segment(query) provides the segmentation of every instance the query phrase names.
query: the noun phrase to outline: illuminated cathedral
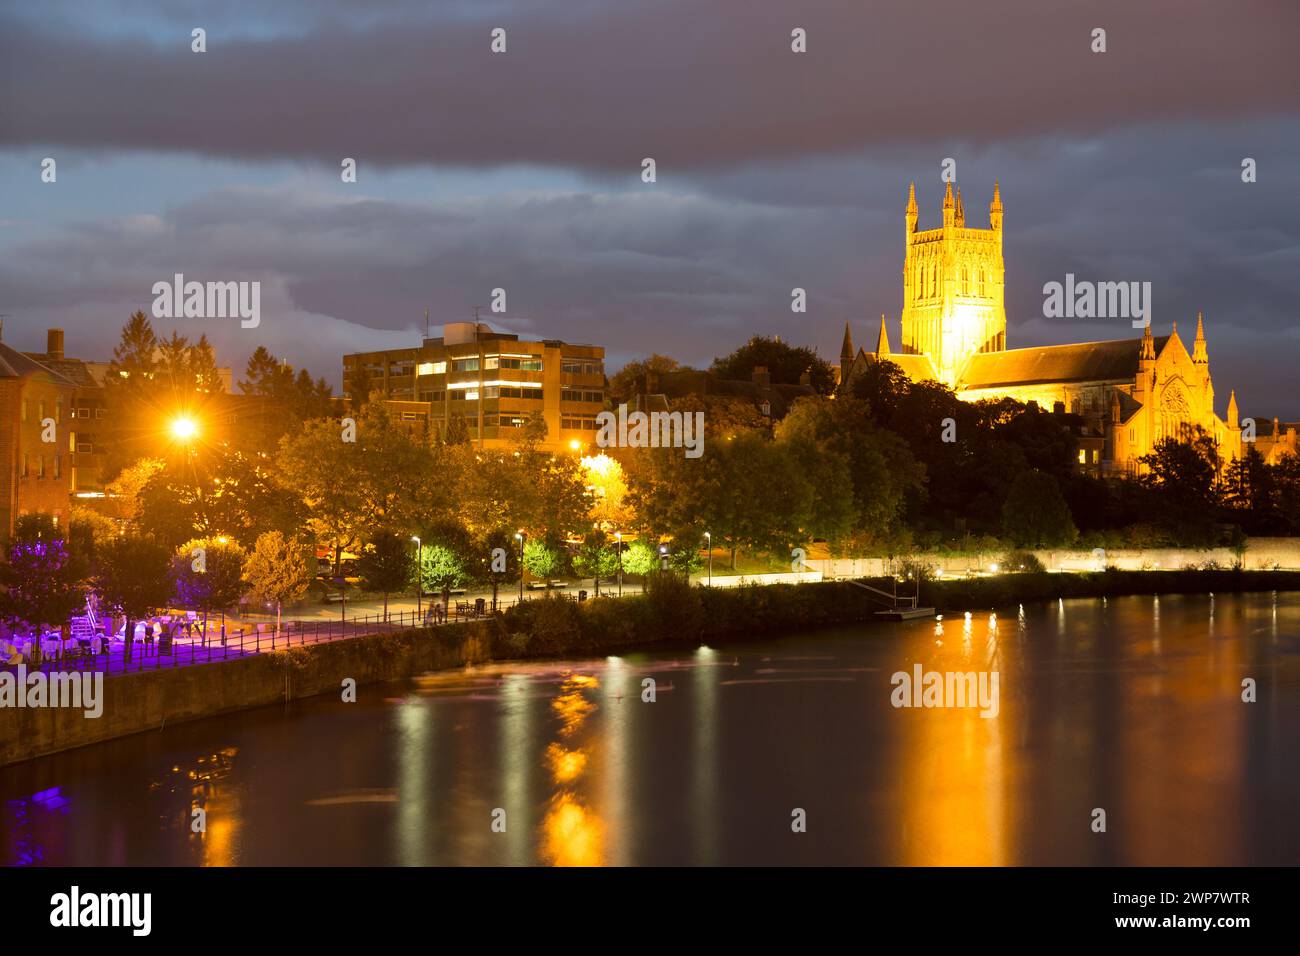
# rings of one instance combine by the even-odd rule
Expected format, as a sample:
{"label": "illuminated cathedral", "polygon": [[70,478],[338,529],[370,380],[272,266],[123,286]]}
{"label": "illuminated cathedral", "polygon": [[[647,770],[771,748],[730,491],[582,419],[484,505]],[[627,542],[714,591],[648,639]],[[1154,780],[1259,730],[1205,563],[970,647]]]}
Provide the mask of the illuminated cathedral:
{"label": "illuminated cathedral", "polygon": [[[1198,314],[1190,352],[1174,325],[1169,335],[1154,337],[1148,323],[1141,337],[1021,349],[1007,349],[1002,242],[1003,206],[997,182],[994,186],[987,229],[967,226],[960,190],[947,183],[940,228],[919,230],[915,186],[911,186],[905,211],[906,247],[899,349],[893,350],[883,314],[875,350],[854,350],[850,328],[846,323],[840,361],[841,388],[873,360],[894,361],[912,381],[933,380],[949,386],[964,400],[1007,397],[1078,417],[1080,434],[1093,439],[1080,441],[1080,464],[1095,473],[1134,473],[1141,470],[1137,461],[1165,437],[1189,439],[1202,432],[1214,439],[1225,462],[1240,455],[1244,435],[1234,392],[1230,394],[1223,419],[1217,415],[1202,315]],[[1254,440],[1267,461],[1296,451],[1297,424],[1273,421],[1245,422],[1244,441]]]}

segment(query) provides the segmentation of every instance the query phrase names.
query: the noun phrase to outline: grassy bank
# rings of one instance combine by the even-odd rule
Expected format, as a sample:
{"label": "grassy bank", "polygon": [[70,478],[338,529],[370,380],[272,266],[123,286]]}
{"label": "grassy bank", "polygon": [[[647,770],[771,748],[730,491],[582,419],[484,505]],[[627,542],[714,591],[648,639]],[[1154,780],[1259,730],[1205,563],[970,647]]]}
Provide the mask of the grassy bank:
{"label": "grassy bank", "polygon": [[[618,599],[598,598],[581,603],[559,598],[538,599],[509,609],[487,625],[492,657],[502,659],[580,655],[729,638],[766,632],[873,620],[882,605],[868,592],[844,581],[715,589],[690,587],[676,578],[652,580],[646,593]],[[1140,571],[1112,571],[1072,574],[1031,573],[927,582],[922,586],[921,603],[943,613],[1000,609],[1031,602],[1067,598],[1159,594],[1200,594],[1283,590],[1300,592],[1300,572],[1232,570]],[[882,590],[890,590],[891,581],[867,581]]]}

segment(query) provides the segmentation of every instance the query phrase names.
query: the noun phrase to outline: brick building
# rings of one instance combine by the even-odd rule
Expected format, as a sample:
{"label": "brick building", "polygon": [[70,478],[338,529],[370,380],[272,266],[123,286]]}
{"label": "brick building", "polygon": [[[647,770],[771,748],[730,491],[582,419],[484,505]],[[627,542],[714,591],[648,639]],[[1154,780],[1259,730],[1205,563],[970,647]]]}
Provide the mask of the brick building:
{"label": "brick building", "polygon": [[59,372],[0,342],[0,533],[11,534],[17,517],[30,512],[48,512],[60,523],[66,522],[72,489],[76,436],[73,416],[78,388],[76,382]]}

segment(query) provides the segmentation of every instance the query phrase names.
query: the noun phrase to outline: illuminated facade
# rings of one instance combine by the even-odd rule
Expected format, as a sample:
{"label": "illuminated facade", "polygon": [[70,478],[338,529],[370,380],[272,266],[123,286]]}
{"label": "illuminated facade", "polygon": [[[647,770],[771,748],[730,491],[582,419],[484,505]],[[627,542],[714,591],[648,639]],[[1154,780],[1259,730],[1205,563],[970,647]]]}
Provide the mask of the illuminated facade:
{"label": "illuminated facade", "polygon": [[996,182],[989,213],[991,229],[967,228],[960,190],[948,183],[943,204],[941,229],[917,231],[918,214],[914,186],[910,187],[906,212],[906,252],[903,272],[902,353],[929,357],[937,380],[954,387],[969,355],[1005,349],[1004,271],[1002,253],[1002,203]]}
{"label": "illuminated facade", "polygon": [[[1216,412],[1203,319],[1198,312],[1195,337],[1190,351],[1179,336],[1176,322],[1169,336],[1153,337],[1149,325],[1140,338],[1007,350],[1002,247],[1003,206],[996,182],[989,210],[989,229],[967,228],[960,193],[949,184],[944,197],[942,228],[918,232],[915,190],[911,187],[905,212],[906,234],[900,352],[892,351],[884,315],[874,351],[853,350],[850,330],[846,327],[840,367],[841,387],[869,362],[885,358],[897,364],[912,381],[935,380],[951,387],[963,400],[1008,397],[1081,416],[1093,434],[1105,436],[1100,448],[1082,448],[1080,464],[1099,472],[1138,472],[1138,462],[1162,437],[1190,438],[1203,431],[1215,440],[1224,461],[1241,456],[1243,429],[1234,392],[1221,419]],[[1297,423],[1256,421],[1255,445],[1268,461],[1297,452]]]}
{"label": "illuminated facade", "polygon": [[534,413],[546,422],[547,436],[540,446],[548,450],[593,444],[596,436],[596,415],[604,408],[604,347],[572,344],[556,340],[524,341],[515,334],[492,331],[485,323],[462,322],[445,325],[443,337],[424,339],[420,347],[347,355],[343,357],[345,398],[350,396],[358,367],[364,370],[364,378],[401,420],[443,430],[456,418],[463,420],[471,439],[482,447],[505,447]]}

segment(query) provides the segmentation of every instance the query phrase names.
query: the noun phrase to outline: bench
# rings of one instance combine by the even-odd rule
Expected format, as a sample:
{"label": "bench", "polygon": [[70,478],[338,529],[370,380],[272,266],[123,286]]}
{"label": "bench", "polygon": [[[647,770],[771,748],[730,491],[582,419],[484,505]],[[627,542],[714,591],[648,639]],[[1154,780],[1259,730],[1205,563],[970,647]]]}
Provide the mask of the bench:
{"label": "bench", "polygon": [[329,592],[324,595],[323,602],[327,604],[340,603],[345,600],[345,595],[341,592]]}

